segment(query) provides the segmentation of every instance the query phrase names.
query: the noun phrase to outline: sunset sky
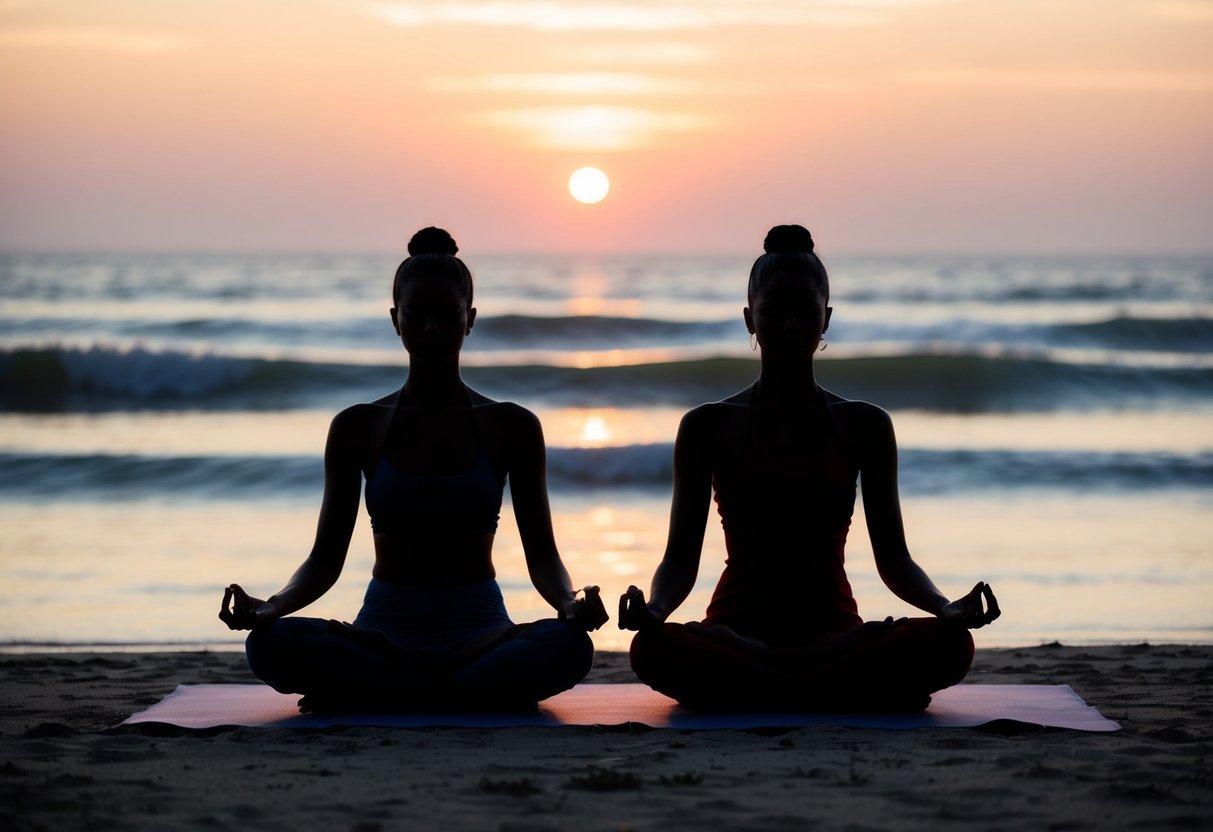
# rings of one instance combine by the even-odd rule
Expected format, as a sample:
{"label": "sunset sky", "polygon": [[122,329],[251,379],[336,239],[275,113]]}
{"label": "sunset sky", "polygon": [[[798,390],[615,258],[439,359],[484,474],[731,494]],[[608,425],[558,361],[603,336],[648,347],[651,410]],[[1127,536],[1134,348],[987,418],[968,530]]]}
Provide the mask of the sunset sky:
{"label": "sunset sky", "polygon": [[[810,225],[824,250],[836,252],[1207,252],[1213,249],[1213,0],[431,0],[400,2],[348,0],[0,0],[0,249],[395,251],[422,224],[446,225],[468,251],[750,252],[770,224],[795,220]],[[577,204],[566,189],[569,174],[583,165],[597,165],[612,179],[609,197],[598,205]]]}

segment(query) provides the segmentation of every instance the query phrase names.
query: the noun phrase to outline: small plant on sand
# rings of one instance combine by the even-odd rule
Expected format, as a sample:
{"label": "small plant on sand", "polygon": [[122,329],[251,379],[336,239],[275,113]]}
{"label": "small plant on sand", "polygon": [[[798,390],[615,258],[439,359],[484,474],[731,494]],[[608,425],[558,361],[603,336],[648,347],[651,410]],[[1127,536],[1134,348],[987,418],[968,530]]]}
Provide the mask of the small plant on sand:
{"label": "small plant on sand", "polygon": [[627,790],[640,788],[641,782],[630,772],[620,772],[610,769],[604,769],[590,768],[586,775],[572,777],[568,782],[569,787],[598,791],[606,791]]}
{"label": "small plant on sand", "polygon": [[703,782],[703,775],[698,772],[688,772],[684,774],[676,774],[671,776],[661,775],[659,779],[659,783],[664,786],[671,787],[679,787],[696,786]]}
{"label": "small plant on sand", "polygon": [[525,777],[514,780],[492,780],[487,777],[482,777],[479,783],[480,790],[493,793],[501,793],[517,797],[523,797],[538,793],[542,790]]}
{"label": "small plant on sand", "polygon": [[852,762],[849,772],[849,776],[845,783],[852,786],[863,786],[872,782],[872,776],[868,774],[859,771]]}

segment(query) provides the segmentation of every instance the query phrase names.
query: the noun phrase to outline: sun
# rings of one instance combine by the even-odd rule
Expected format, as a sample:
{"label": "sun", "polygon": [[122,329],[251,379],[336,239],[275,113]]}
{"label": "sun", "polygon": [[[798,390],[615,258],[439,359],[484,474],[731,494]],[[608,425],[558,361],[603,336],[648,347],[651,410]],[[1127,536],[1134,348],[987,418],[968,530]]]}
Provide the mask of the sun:
{"label": "sun", "polygon": [[591,444],[601,444],[611,439],[611,433],[606,421],[600,416],[596,415],[592,415],[585,420],[580,438],[584,441]]}
{"label": "sun", "polygon": [[610,188],[610,183],[606,174],[598,168],[592,167],[584,167],[573,172],[569,179],[569,193],[579,202],[585,204],[595,204],[601,202],[606,196]]}

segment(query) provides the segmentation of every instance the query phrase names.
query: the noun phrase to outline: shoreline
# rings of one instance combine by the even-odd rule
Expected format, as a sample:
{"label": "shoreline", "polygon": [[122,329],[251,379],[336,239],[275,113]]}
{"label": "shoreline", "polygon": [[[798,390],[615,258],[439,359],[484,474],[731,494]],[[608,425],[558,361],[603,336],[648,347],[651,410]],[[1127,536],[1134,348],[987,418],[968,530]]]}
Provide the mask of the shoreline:
{"label": "shoreline", "polygon": [[[161,654],[243,654],[244,643],[233,641],[130,642],[18,642],[0,642],[0,659],[16,656],[75,656]],[[1103,638],[1089,639],[1041,640],[1033,644],[1008,644],[996,643],[976,647],[977,654],[1024,650],[1067,648],[1095,649],[1114,648],[1174,648],[1213,649],[1213,640],[1171,639],[1159,639],[1144,637],[1139,640],[1114,641]],[[626,649],[604,648],[595,647],[595,658],[605,657],[626,656]]]}
{"label": "shoreline", "polygon": [[[445,728],[229,729],[194,731],[153,725],[116,727],[125,717],[158,701],[181,683],[254,682],[238,651],[29,653],[0,655],[0,821],[6,829],[173,828],[254,823],[367,830],[405,828],[541,830],[788,829],[811,827],[914,830],[954,826],[1024,830],[1209,828],[1213,821],[1213,646],[1205,645],[1051,646],[980,649],[967,682],[1066,684],[1124,729],[1112,734],[1090,734],[1016,724],[967,729],[889,731],[818,726],[794,730],[690,731],[637,726],[486,729]],[[625,653],[601,652],[586,682],[611,683],[634,681]]]}

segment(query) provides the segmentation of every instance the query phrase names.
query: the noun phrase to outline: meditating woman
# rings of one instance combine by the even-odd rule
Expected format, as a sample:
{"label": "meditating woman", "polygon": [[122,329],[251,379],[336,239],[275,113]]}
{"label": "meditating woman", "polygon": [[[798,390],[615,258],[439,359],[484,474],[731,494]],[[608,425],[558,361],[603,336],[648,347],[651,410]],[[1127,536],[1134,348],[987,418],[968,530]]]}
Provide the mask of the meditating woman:
{"label": "meditating woman", "polygon": [[[808,230],[796,225],[772,228],[750,274],[744,321],[761,354],[761,375],[751,387],[721,402],[701,406],[684,415],[677,435],[671,524],[666,551],[652,581],[650,599],[634,586],[620,599],[619,627],[638,630],[631,647],[631,664],[642,681],[688,706],[706,708],[923,709],[932,692],[961,681],[972,663],[973,643],[968,629],[984,626],[1000,615],[991,587],[979,582],[965,597],[949,602],[911,557],[905,540],[897,487],[897,455],[890,416],[870,403],[849,400],[817,386],[813,361],[830,321],[828,278]],[[853,512],[857,480],[861,481],[867,524],[879,573],[893,593],[933,617],[862,622],[844,568],[844,547]],[[727,561],[702,623],[665,623],[695,585],[712,489],[725,533]]]}
{"label": "meditating woman", "polygon": [[[394,279],[391,321],[409,355],[408,377],[401,389],[374,402],[345,408],[332,421],[324,457],[324,495],[313,549],[285,587],[263,602],[234,584],[226,589],[220,616],[232,629],[252,629],[245,644],[252,672],[279,691],[304,694],[302,709],[516,708],[528,706],[575,685],[590,669],[593,649],[587,633],[608,620],[595,586],[577,599],[555,543],[546,488],[544,439],[536,416],[516,404],[494,401],[466,387],[460,376],[460,350],[476,319],[471,275],[447,232],[429,227],[415,234]],[[536,589],[558,614],[552,619],[517,626],[508,618],[490,557],[507,477],[530,576]],[[375,563],[363,605],[352,624],[290,616],[325,594],[341,573],[356,518],[364,478],[366,503],[374,533]]]}

